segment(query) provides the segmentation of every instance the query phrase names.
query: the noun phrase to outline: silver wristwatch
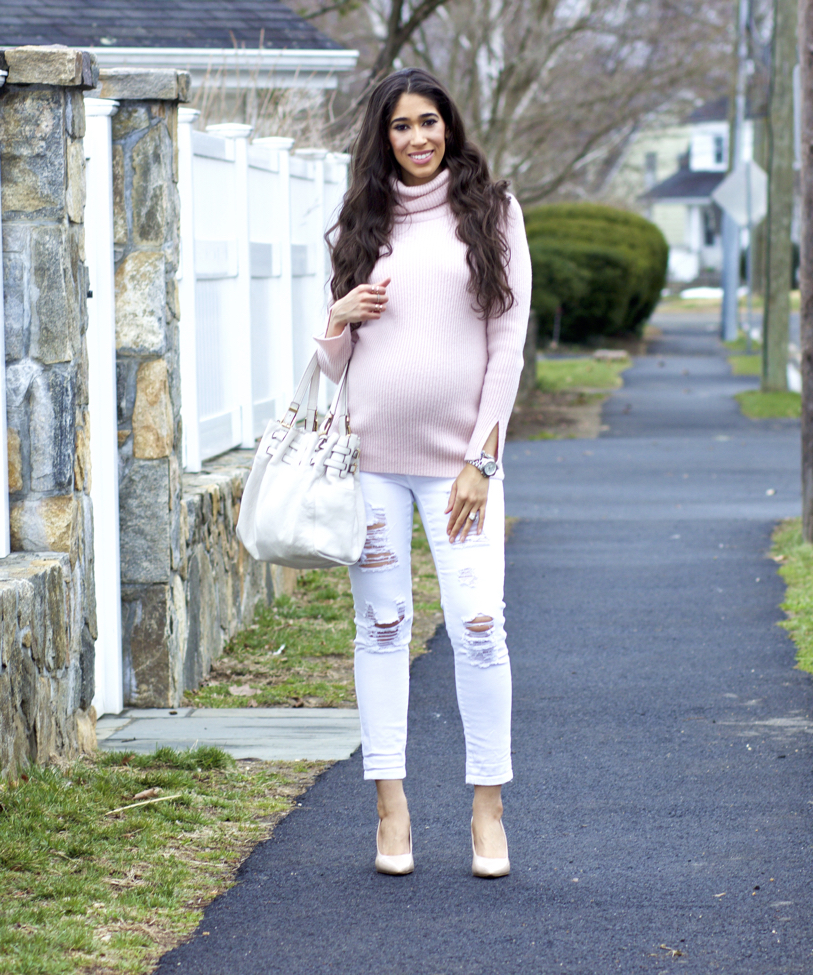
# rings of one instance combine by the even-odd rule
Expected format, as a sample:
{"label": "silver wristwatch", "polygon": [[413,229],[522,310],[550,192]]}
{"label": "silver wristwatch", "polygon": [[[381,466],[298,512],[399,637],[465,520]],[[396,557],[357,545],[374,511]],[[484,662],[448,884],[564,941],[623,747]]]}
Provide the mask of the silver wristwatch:
{"label": "silver wristwatch", "polygon": [[469,460],[468,463],[475,467],[482,475],[488,478],[492,477],[498,471],[498,465],[495,457],[482,451],[479,460]]}

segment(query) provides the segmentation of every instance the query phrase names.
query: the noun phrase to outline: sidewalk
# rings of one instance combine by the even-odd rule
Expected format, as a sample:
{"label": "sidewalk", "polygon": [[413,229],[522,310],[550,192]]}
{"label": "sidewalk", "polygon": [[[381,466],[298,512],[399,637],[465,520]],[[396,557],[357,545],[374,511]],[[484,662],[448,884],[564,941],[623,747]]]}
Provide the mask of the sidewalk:
{"label": "sidewalk", "polygon": [[185,749],[206,745],[218,746],[237,759],[256,759],[268,761],[326,761],[347,759],[360,745],[360,730],[357,710],[326,708],[303,709],[269,708],[179,708],[175,710],[151,709],[127,709],[119,715],[104,715],[97,721],[97,736],[101,750],[146,753],[163,746]]}
{"label": "sidewalk", "polygon": [[517,521],[507,543],[506,616],[514,682],[514,780],[505,790],[505,817],[513,873],[498,882],[472,879],[469,828],[471,790],[463,781],[464,751],[449,642],[443,631],[412,668],[407,788],[417,869],[408,877],[382,877],[373,870],[376,821],[375,788],[363,779],[359,752],[328,770],[242,866],[238,885],[208,905],[199,933],[161,959],[157,975],[498,975],[666,975],[811,975],[812,951],[813,681],[794,667],[795,648],[779,625],[784,587],[767,555],[774,523],[799,511],[799,424],[792,421],[754,423],[741,417],[730,396],[753,381],[733,377],[711,329],[689,322],[662,325],[664,337],[628,371],[603,411],[610,431],[598,440],[516,442],[506,448],[506,509]]}

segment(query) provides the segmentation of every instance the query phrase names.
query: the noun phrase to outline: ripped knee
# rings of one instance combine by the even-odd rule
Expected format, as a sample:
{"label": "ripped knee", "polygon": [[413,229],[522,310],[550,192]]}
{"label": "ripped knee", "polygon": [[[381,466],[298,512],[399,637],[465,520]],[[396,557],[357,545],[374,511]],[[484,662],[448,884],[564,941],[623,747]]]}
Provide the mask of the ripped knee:
{"label": "ripped knee", "polygon": [[367,526],[367,534],[364,547],[359,562],[359,567],[364,571],[373,571],[395,567],[399,564],[397,556],[392,550],[390,543],[388,527],[384,510],[372,508],[375,521]]}
{"label": "ripped knee", "polygon": [[480,615],[465,624],[466,628],[471,632],[487,632],[493,628],[493,617],[484,615]]}
{"label": "ripped knee", "polygon": [[471,664],[482,667],[486,667],[507,661],[508,653],[502,634],[496,631],[494,620],[492,616],[485,614],[478,614],[470,619],[464,619],[463,646],[467,659]]}
{"label": "ripped knee", "polygon": [[388,615],[381,613],[377,613],[375,608],[368,602],[364,618],[365,632],[364,649],[382,651],[394,649],[404,643],[403,632],[406,611],[403,599],[399,599],[395,601],[394,614]]}

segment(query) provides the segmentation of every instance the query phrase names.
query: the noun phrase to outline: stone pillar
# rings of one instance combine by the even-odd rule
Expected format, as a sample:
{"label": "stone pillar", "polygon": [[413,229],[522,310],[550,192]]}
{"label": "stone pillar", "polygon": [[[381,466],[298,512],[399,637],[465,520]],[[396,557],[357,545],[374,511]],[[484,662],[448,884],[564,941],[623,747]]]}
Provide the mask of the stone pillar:
{"label": "stone pillar", "polygon": [[93,741],[94,645],[96,630],[90,478],[86,330],[88,277],[84,259],[85,158],[83,144],[85,121],[82,91],[94,86],[95,63],[89,53],[66,48],[22,47],[1,52],[0,62],[9,72],[0,92],[0,172],[2,180],[3,267],[11,539],[12,555],[0,561],[0,655],[0,735],[2,766],[9,769],[26,760],[42,761],[54,754],[74,755],[81,739],[89,746]]}
{"label": "stone pillar", "polygon": [[179,258],[179,219],[177,149],[178,104],[187,98],[189,74],[172,70],[102,69],[98,95],[120,102],[112,122],[114,193],[114,233],[120,494],[120,517],[124,702],[130,705],[168,707],[178,703],[183,691],[183,660],[187,630],[183,578],[186,573],[185,530],[181,488],[181,405],[177,287],[176,276]]}

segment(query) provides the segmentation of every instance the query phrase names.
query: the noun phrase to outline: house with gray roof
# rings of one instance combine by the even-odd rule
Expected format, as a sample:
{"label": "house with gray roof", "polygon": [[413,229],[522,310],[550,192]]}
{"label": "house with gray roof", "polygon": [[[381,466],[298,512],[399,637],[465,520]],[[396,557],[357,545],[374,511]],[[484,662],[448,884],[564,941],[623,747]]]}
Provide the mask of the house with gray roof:
{"label": "house with gray roof", "polygon": [[0,37],[4,48],[25,45],[64,45],[93,51],[101,67],[171,68],[190,71],[193,92],[208,79],[217,78],[217,84],[228,89],[245,87],[249,78],[256,89],[295,88],[329,89],[336,86],[338,74],[354,69],[359,53],[342,47],[278,0],[84,0],[2,0],[0,7]]}
{"label": "house with gray roof", "polygon": [[[718,284],[722,261],[721,211],[712,198],[712,193],[725,177],[729,168],[729,132],[728,99],[723,97],[696,107],[687,120],[688,147],[678,158],[678,170],[650,187],[639,199],[648,207],[650,218],[660,226],[670,246],[669,277],[673,283],[701,282]],[[754,114],[748,106],[743,134],[743,156],[745,160],[753,158],[754,130]]]}

